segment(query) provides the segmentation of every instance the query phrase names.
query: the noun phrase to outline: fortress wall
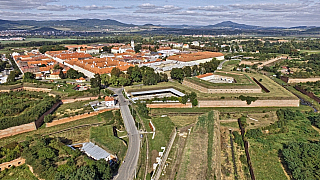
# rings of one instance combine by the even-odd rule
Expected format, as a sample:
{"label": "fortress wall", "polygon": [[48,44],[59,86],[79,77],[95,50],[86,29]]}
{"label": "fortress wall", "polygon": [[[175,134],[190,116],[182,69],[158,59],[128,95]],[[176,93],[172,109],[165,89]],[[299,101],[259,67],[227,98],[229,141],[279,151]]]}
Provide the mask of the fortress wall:
{"label": "fortress wall", "polygon": [[46,92],[49,93],[52,89],[45,88],[41,88],[29,87],[23,87],[23,90],[30,91],[42,92]]}
{"label": "fortress wall", "polygon": [[20,157],[21,158],[18,158],[9,162],[7,162],[0,164],[0,171],[2,171],[13,166],[19,166],[25,164],[25,159],[24,159]]}
{"label": "fortress wall", "polygon": [[303,83],[308,82],[313,82],[320,81],[320,78],[305,78],[293,79],[289,78],[288,83],[301,83],[299,82]]}
{"label": "fortress wall", "polygon": [[36,122],[32,122],[30,123],[21,125],[12,127],[2,130],[0,130],[0,139],[6,137],[15,135],[26,132],[32,131],[37,129],[35,123]]}
{"label": "fortress wall", "polygon": [[208,89],[204,87],[190,82],[186,80],[185,80],[181,83],[184,85],[188,87],[190,87],[204,93],[208,93]]}
{"label": "fortress wall", "polygon": [[300,103],[300,100],[298,99],[295,99],[291,100],[257,100],[249,105],[248,105],[246,101],[236,100],[198,100],[198,107],[299,107]]}
{"label": "fortress wall", "polygon": [[66,99],[60,100],[64,103],[62,104],[72,103],[78,101],[94,100],[98,99],[98,97],[85,97],[83,98],[70,99]]}
{"label": "fortress wall", "polygon": [[147,107],[150,108],[192,108],[192,104],[190,103],[183,104],[179,103],[162,103],[160,104],[147,104]]}
{"label": "fortress wall", "polygon": [[57,125],[66,123],[74,121],[81,119],[82,119],[94,116],[107,111],[115,110],[117,108],[112,108],[114,109],[106,109],[98,111],[92,112],[89,114],[84,114],[71,117],[64,118],[57,120],[55,120],[50,123],[46,123],[46,127],[50,127],[55,126]]}

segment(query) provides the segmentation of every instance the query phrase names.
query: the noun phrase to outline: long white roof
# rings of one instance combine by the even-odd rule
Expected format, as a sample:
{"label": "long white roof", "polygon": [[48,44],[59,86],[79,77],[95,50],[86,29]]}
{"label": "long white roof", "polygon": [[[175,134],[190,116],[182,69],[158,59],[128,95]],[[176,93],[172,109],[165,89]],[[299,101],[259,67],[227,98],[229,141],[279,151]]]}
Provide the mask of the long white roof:
{"label": "long white roof", "polygon": [[185,96],[185,94],[173,88],[167,88],[167,89],[151,90],[146,91],[132,92],[131,95],[136,96],[147,94],[157,93],[161,93],[168,92],[168,91],[178,96],[181,96],[179,97]]}
{"label": "long white roof", "polygon": [[110,153],[107,152],[103,149],[91,142],[86,142],[88,143],[83,143],[83,148],[82,146],[81,151],[83,151],[89,156],[96,160],[104,159],[110,156]]}

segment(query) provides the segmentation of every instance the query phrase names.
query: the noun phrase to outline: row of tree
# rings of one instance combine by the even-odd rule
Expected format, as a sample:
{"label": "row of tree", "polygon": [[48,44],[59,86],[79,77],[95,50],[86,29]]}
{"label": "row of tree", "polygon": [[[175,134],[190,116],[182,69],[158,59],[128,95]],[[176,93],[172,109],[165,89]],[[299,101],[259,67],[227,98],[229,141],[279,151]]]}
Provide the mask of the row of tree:
{"label": "row of tree", "polygon": [[219,61],[214,58],[210,61],[205,63],[200,63],[199,66],[195,65],[191,67],[190,66],[186,66],[182,68],[173,68],[171,72],[170,71],[171,78],[176,80],[180,82],[181,83],[185,77],[198,76],[196,75],[202,74],[211,73],[215,71],[220,63],[220,61]]}

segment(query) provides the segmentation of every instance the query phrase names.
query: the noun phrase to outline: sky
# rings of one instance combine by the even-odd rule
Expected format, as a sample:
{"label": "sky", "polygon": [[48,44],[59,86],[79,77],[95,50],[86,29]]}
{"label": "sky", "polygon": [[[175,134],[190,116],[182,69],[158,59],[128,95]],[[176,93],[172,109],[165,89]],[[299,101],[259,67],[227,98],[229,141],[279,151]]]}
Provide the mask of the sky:
{"label": "sky", "polygon": [[230,0],[131,0],[37,0],[0,0],[0,19],[11,20],[58,20],[81,19],[113,19],[125,23],[140,25],[150,23],[156,25],[160,24],[163,25],[212,25],[224,21],[231,21],[239,23],[269,27],[320,26],[320,0]]}

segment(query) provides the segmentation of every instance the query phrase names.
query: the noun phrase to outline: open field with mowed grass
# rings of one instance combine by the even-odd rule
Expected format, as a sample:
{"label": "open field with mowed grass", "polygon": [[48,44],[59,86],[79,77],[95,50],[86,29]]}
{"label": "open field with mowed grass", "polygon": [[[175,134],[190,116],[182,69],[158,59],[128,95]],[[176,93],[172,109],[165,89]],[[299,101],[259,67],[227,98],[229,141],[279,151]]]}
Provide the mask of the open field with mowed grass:
{"label": "open field with mowed grass", "polygon": [[109,125],[105,125],[107,126],[92,127],[90,131],[90,140],[96,143],[100,146],[101,146],[105,149],[110,153],[116,155],[117,155],[120,160],[124,159],[127,149],[127,145],[125,144],[129,142],[127,142],[118,138],[113,135],[113,126]]}

